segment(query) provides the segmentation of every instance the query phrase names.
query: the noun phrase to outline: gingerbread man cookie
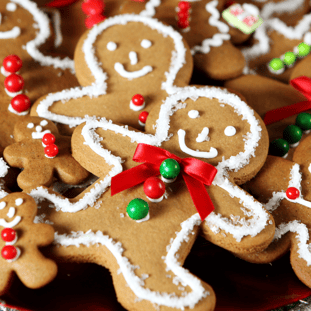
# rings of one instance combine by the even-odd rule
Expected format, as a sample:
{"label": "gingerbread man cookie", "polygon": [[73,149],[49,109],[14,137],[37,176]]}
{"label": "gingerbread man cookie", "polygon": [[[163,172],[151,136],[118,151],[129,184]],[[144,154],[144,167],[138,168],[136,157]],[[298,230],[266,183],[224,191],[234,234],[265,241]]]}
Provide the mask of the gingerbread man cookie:
{"label": "gingerbread man cookie", "polygon": [[[260,168],[265,160],[268,146],[267,135],[262,123],[249,107],[235,95],[218,88],[200,88],[188,87],[167,98],[159,110],[157,106],[151,111],[145,128],[157,118],[156,134],[148,134],[104,120],[91,119],[77,127],[72,138],[74,156],[85,168],[101,178],[77,197],[69,200],[42,186],[29,193],[39,201],[46,220],[52,221],[57,232],[55,242],[59,246],[50,250],[55,256],[71,260],[101,264],[109,269],[114,280],[118,300],[127,310],[146,310],[155,304],[169,310],[190,307],[196,310],[210,310],[214,308],[215,299],[211,288],[181,268],[201,227],[204,238],[220,246],[243,253],[265,248],[274,235],[274,223],[272,218],[257,201],[236,185],[250,179]],[[182,163],[177,180],[166,185],[163,200],[163,183],[156,178],[155,186],[145,195],[143,184],[131,184],[137,176],[135,172],[127,179],[122,174],[139,168],[132,158],[137,146],[152,148],[144,154],[151,157],[163,152]],[[206,205],[205,196],[215,206],[215,212],[210,213],[203,222],[196,209]],[[118,186],[131,183],[130,188],[111,196],[110,182],[121,176],[121,182],[112,183]],[[194,175],[184,177],[186,161],[194,162],[201,167]],[[196,191],[191,185],[196,185],[201,202],[194,203],[186,187]],[[202,167],[208,167],[206,174],[199,174]],[[224,122],[220,122],[216,117],[221,115]],[[186,186],[184,179],[191,182]],[[55,205],[55,209],[51,208],[51,202]],[[217,168],[217,175],[212,183]],[[203,182],[209,185],[206,189]]]}
{"label": "gingerbread man cookie", "polygon": [[19,187],[23,189],[30,187],[35,187],[41,185],[48,186],[52,184],[54,176],[64,183],[76,185],[80,183],[86,179],[89,175],[87,171],[81,167],[71,155],[71,150],[70,137],[60,135],[54,123],[38,117],[28,117],[16,124],[14,130],[14,135],[15,143],[5,148],[4,153],[4,157],[9,164],[13,167],[23,168],[17,179]]}
{"label": "gingerbread man cookie", "polygon": [[225,0],[215,1],[208,0],[192,1],[162,0],[149,0],[144,2],[126,1],[122,8],[122,12],[129,13],[133,13],[156,18],[172,26],[181,33],[189,45],[193,56],[195,67],[204,72],[212,79],[223,80],[236,77],[242,73],[244,65],[244,58],[240,51],[232,45],[230,33],[235,36],[235,42],[244,42],[249,36],[241,33],[237,33],[233,28],[230,32],[230,26],[221,18],[221,13],[224,8]]}
{"label": "gingerbread man cookie", "polygon": [[[1,65],[6,57],[10,55],[17,55],[22,62],[22,66],[19,72],[19,76],[15,79],[12,85],[13,89],[21,87],[21,78],[24,82],[23,94],[28,97],[29,105],[41,96],[47,93],[61,90],[64,88],[72,87],[78,84],[77,80],[73,74],[74,70],[74,64],[72,59],[55,57],[49,52],[54,44],[53,39],[54,38],[50,21],[46,14],[37,7],[36,3],[29,0],[3,0],[0,4],[1,19],[0,30],[0,42],[2,46],[0,54],[0,61]],[[6,92],[7,84],[4,82],[12,78],[6,76],[8,73],[2,67],[0,78],[0,82],[2,86],[0,90],[1,106],[0,104],[0,145],[4,147],[13,142],[12,136],[14,124],[23,118],[19,111],[9,110],[10,103],[17,91]]]}
{"label": "gingerbread man cookie", "polygon": [[[154,19],[135,15],[120,15],[107,19],[84,34],[78,44],[75,55],[76,75],[83,88],[68,89],[58,93],[53,93],[37,101],[32,108],[31,114],[40,116],[67,126],[62,131],[71,132],[68,128],[76,126],[85,120],[86,115],[103,117],[118,122],[141,128],[138,123],[139,114],[143,111],[149,111],[155,103],[160,102],[169,94],[174,92],[180,87],[188,84],[192,71],[192,58],[189,49],[178,32]],[[138,100],[132,97],[138,94]]]}
{"label": "gingerbread man cookie", "polygon": [[248,261],[256,263],[269,263],[277,259],[290,250],[291,265],[298,278],[307,286],[311,287],[311,258],[309,236],[311,229],[311,215],[310,210],[311,206],[309,186],[311,178],[310,169],[311,160],[309,156],[311,143],[311,137],[307,136],[295,150],[293,158],[294,162],[278,157],[269,156],[264,166],[257,176],[245,186],[260,201],[264,203],[267,210],[271,212],[276,222],[276,231],[274,239],[270,246],[263,252],[239,256]]}
{"label": "gingerbread man cookie", "polygon": [[57,273],[57,265],[51,260],[44,257],[38,249],[40,247],[49,245],[54,240],[54,232],[53,227],[47,224],[39,224],[33,223],[37,212],[37,207],[33,198],[24,193],[13,193],[6,196],[0,200],[0,222],[1,234],[0,245],[1,249],[0,268],[1,272],[0,287],[0,294],[3,294],[9,287],[14,272],[25,286],[32,288],[40,288],[53,280]]}

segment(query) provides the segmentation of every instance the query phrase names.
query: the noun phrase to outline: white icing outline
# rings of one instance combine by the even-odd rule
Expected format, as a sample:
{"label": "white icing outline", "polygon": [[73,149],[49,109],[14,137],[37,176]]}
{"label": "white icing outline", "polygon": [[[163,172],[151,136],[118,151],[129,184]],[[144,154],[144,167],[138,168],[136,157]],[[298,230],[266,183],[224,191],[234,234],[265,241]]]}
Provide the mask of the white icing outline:
{"label": "white icing outline", "polygon": [[74,72],[74,61],[67,57],[62,59],[58,57],[53,57],[44,55],[39,51],[39,47],[44,44],[50,35],[49,20],[45,13],[38,8],[37,4],[29,0],[10,0],[13,2],[24,8],[26,10],[32,15],[35,22],[38,26],[38,33],[34,39],[26,43],[25,48],[30,56],[35,60],[39,62],[43,66],[52,66],[55,68],[66,69],[70,69],[73,74]]}
{"label": "white icing outline", "polygon": [[[8,173],[9,166],[6,163],[2,157],[0,157],[0,178],[4,178]],[[4,184],[0,183],[0,200],[9,194],[7,192],[3,190],[3,185]],[[7,205],[5,203],[5,206],[3,208]]]}
{"label": "white icing outline", "polygon": [[196,150],[193,150],[186,146],[185,139],[186,132],[182,129],[179,129],[178,132],[178,136],[179,146],[182,151],[187,154],[194,157],[204,158],[209,159],[217,157],[218,153],[217,149],[216,149],[213,147],[211,147],[209,152],[205,152]]}
{"label": "white icing outline", "polygon": [[50,13],[52,16],[53,27],[55,32],[54,47],[57,48],[62,44],[63,40],[63,38],[61,28],[61,16],[59,10],[55,9],[56,8],[45,7],[41,9],[45,12],[46,12]]}
{"label": "white icing outline", "polygon": [[81,232],[73,232],[69,235],[61,235],[55,233],[54,243],[58,245],[67,246],[74,246],[79,247],[81,244],[87,246],[97,244],[104,245],[114,256],[126,281],[130,288],[139,299],[145,299],[155,304],[184,310],[185,307],[193,308],[198,302],[209,294],[202,285],[200,280],[194,276],[186,269],[181,266],[176,256],[180,247],[184,241],[187,241],[189,235],[192,234],[194,227],[201,224],[200,215],[195,214],[181,224],[181,231],[177,232],[176,236],[173,240],[170,246],[167,254],[163,259],[167,267],[167,271],[171,271],[184,283],[193,290],[184,296],[178,296],[163,292],[160,293],[144,287],[144,281],[135,274],[135,268],[123,254],[124,250],[120,242],[115,242],[108,236],[99,231],[95,233],[90,231],[85,233]]}
{"label": "white icing outline", "polygon": [[172,53],[171,64],[168,72],[165,73],[166,81],[162,83],[161,88],[169,94],[175,93],[179,88],[173,85],[175,80],[176,76],[185,63],[186,49],[183,43],[182,36],[170,26],[167,26],[156,20],[138,15],[126,14],[108,18],[103,22],[94,26],[88,34],[88,36],[84,42],[82,49],[85,56],[85,60],[95,79],[93,85],[85,87],[78,87],[65,90],[61,92],[50,94],[38,104],[37,109],[36,108],[38,116],[60,123],[69,125],[71,127],[77,126],[88,118],[72,117],[56,114],[48,110],[55,102],[60,101],[64,102],[72,99],[80,98],[86,96],[93,97],[97,97],[101,95],[105,95],[107,90],[107,85],[106,81],[108,78],[107,74],[103,71],[95,55],[95,50],[94,45],[98,36],[106,29],[117,24],[125,25],[130,22],[140,22],[159,32],[165,36],[169,36],[173,39],[175,49]]}
{"label": "white icing outline", "polygon": [[93,118],[88,119],[82,130],[82,135],[87,145],[96,153],[103,158],[112,168],[108,175],[103,179],[97,183],[80,200],[75,203],[71,203],[68,199],[64,199],[48,192],[47,189],[40,187],[31,191],[30,195],[38,199],[47,199],[55,205],[57,210],[65,212],[75,212],[93,206],[98,198],[105,192],[110,183],[111,177],[116,175],[122,171],[122,159],[111,154],[109,150],[104,149],[100,143],[100,138],[95,132],[96,128],[101,128],[105,130],[110,130],[130,138],[132,142],[143,143],[157,146],[161,146],[162,141],[169,140],[170,117],[182,103],[188,98],[195,100],[200,97],[217,98],[220,103],[229,105],[233,107],[235,112],[242,116],[242,120],[247,120],[250,125],[250,131],[244,136],[245,150],[237,155],[221,161],[217,166],[218,172],[213,183],[228,192],[230,196],[239,198],[244,207],[243,212],[248,216],[253,216],[248,221],[241,217],[239,226],[235,225],[230,218],[227,218],[213,212],[206,218],[205,222],[210,228],[216,232],[220,229],[232,234],[235,239],[239,242],[245,236],[249,235],[254,236],[263,230],[268,222],[269,216],[261,204],[237,186],[231,183],[226,176],[228,170],[237,171],[249,163],[251,157],[255,157],[255,151],[261,136],[261,128],[251,108],[236,95],[215,87],[207,87],[201,88],[187,87],[179,90],[181,91],[168,97],[162,105],[157,122],[156,131],[155,135],[147,134],[140,132],[130,131],[127,126],[119,126],[105,119],[97,120]]}

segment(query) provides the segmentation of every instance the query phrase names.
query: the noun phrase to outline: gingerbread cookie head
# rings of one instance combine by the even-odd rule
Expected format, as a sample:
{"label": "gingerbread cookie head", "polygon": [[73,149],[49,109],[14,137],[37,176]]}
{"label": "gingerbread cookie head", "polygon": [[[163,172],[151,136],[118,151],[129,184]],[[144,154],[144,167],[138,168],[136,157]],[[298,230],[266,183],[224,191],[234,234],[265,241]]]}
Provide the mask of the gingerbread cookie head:
{"label": "gingerbread cookie head", "polygon": [[57,267],[55,263],[42,255],[38,248],[44,246],[49,245],[54,240],[54,231],[51,225],[43,224],[38,224],[34,223],[37,210],[36,204],[33,198],[23,193],[13,193],[0,200],[0,216],[1,238],[0,243],[1,251],[0,266],[1,272],[0,293],[2,294],[8,289],[14,272],[18,277],[27,287],[34,288],[38,288],[43,286],[53,280],[57,273]]}
{"label": "gingerbread cookie head", "polygon": [[[154,104],[160,102],[169,94],[173,93],[180,87],[188,84],[192,71],[192,59],[189,48],[178,32],[154,19],[135,15],[121,15],[107,19],[103,22],[84,34],[78,43],[75,54],[76,73],[79,81],[84,87],[80,89],[64,91],[60,93],[50,94],[36,103],[32,109],[31,114],[41,116],[72,127],[77,125],[84,121],[86,115],[103,117],[139,128],[138,117],[142,110],[150,111]],[[143,100],[137,103],[133,96],[138,94],[142,96]]]}
{"label": "gingerbread cookie head", "polygon": [[90,175],[72,158],[71,153],[70,138],[59,135],[57,128],[52,122],[38,117],[26,117],[23,121],[16,124],[14,131],[14,136],[16,143],[7,147],[4,152],[4,156],[11,166],[25,169],[18,175],[18,184],[23,189],[36,186],[43,185],[49,186],[52,182],[55,175],[63,182],[71,184],[78,184]]}

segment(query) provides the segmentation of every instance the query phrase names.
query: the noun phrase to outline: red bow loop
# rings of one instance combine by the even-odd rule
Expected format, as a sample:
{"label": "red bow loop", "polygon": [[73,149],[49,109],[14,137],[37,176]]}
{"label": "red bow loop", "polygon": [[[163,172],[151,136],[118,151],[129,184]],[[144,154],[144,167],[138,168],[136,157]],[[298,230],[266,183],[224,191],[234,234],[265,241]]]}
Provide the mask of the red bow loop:
{"label": "red bow loop", "polygon": [[301,93],[310,101],[311,99],[311,79],[305,76],[301,76],[294,79],[290,80],[290,84],[297,90]]}
{"label": "red bow loop", "polygon": [[174,159],[181,165],[181,173],[196,208],[202,220],[204,220],[214,209],[213,204],[206,190],[205,185],[211,185],[214,178],[218,170],[212,165],[197,159],[191,158],[182,159],[164,149],[146,144],[138,144],[133,159],[136,162],[144,162],[144,163],[123,172],[113,177],[111,181],[111,195],[112,195],[137,185],[143,182],[148,178],[153,176],[157,176],[160,174],[159,169],[162,162],[169,158]]}

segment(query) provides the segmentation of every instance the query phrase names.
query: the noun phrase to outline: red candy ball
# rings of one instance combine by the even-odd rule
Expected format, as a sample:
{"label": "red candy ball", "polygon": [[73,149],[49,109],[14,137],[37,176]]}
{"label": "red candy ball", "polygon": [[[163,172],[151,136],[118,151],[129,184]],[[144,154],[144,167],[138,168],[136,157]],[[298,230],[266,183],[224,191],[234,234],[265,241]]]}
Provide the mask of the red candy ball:
{"label": "red candy ball", "polygon": [[20,113],[26,111],[30,109],[31,103],[29,97],[23,94],[20,94],[12,98],[11,102],[12,108],[16,111]]}
{"label": "red candy ball", "polygon": [[178,4],[179,9],[182,11],[188,11],[190,9],[191,5],[189,2],[185,1],[180,1]]}
{"label": "red candy ball", "polygon": [[144,183],[143,188],[145,193],[149,198],[153,199],[157,199],[163,196],[165,192],[165,186],[164,182],[160,179],[156,177],[149,177]]}
{"label": "red candy ball", "polygon": [[186,19],[179,19],[178,22],[178,26],[179,28],[184,29],[188,28],[190,24],[189,25],[189,20],[188,18]]}
{"label": "red candy ball", "polygon": [[132,103],[136,106],[141,106],[143,105],[145,101],[143,96],[139,94],[137,94],[133,96],[132,99]]}
{"label": "red candy ball", "polygon": [[20,70],[22,66],[22,60],[16,55],[10,55],[6,57],[5,57],[3,61],[3,66],[4,68],[7,72],[14,73]]}
{"label": "red candy ball", "polygon": [[6,77],[6,78],[4,82],[5,88],[10,92],[14,93],[18,92],[22,90],[24,86],[24,80],[21,76],[14,73]]}
{"label": "red candy ball", "polygon": [[290,200],[294,200],[298,198],[300,194],[299,190],[297,188],[293,187],[289,187],[286,191],[286,194],[287,198],[292,199]]}
{"label": "red candy ball", "polygon": [[4,228],[1,232],[1,237],[3,241],[8,242],[13,242],[16,238],[16,231],[14,229],[10,228]]}
{"label": "red candy ball", "polygon": [[46,146],[48,146],[54,144],[56,139],[54,135],[50,133],[46,133],[46,135],[45,133],[42,139],[43,144]]}
{"label": "red candy ball", "polygon": [[87,15],[98,15],[103,13],[104,11],[105,5],[103,1],[101,0],[85,0],[82,4],[82,11]]}
{"label": "red candy ball", "polygon": [[85,20],[85,24],[88,29],[90,29],[95,25],[105,20],[106,18],[106,17],[100,14],[96,15],[94,15],[88,16]]}
{"label": "red candy ball", "polygon": [[177,15],[178,16],[178,20],[184,20],[189,19],[190,16],[188,11],[179,11]]}
{"label": "red candy ball", "polygon": [[147,118],[149,114],[147,111],[142,111],[139,115],[139,121],[144,124],[146,123]]}
{"label": "red candy ball", "polygon": [[57,146],[54,144],[53,144],[46,146],[44,149],[44,151],[47,157],[53,158],[54,157],[58,154],[59,150]]}
{"label": "red candy ball", "polygon": [[15,247],[11,245],[7,245],[2,248],[1,253],[2,257],[7,260],[11,260],[15,259],[18,253],[16,247]]}

